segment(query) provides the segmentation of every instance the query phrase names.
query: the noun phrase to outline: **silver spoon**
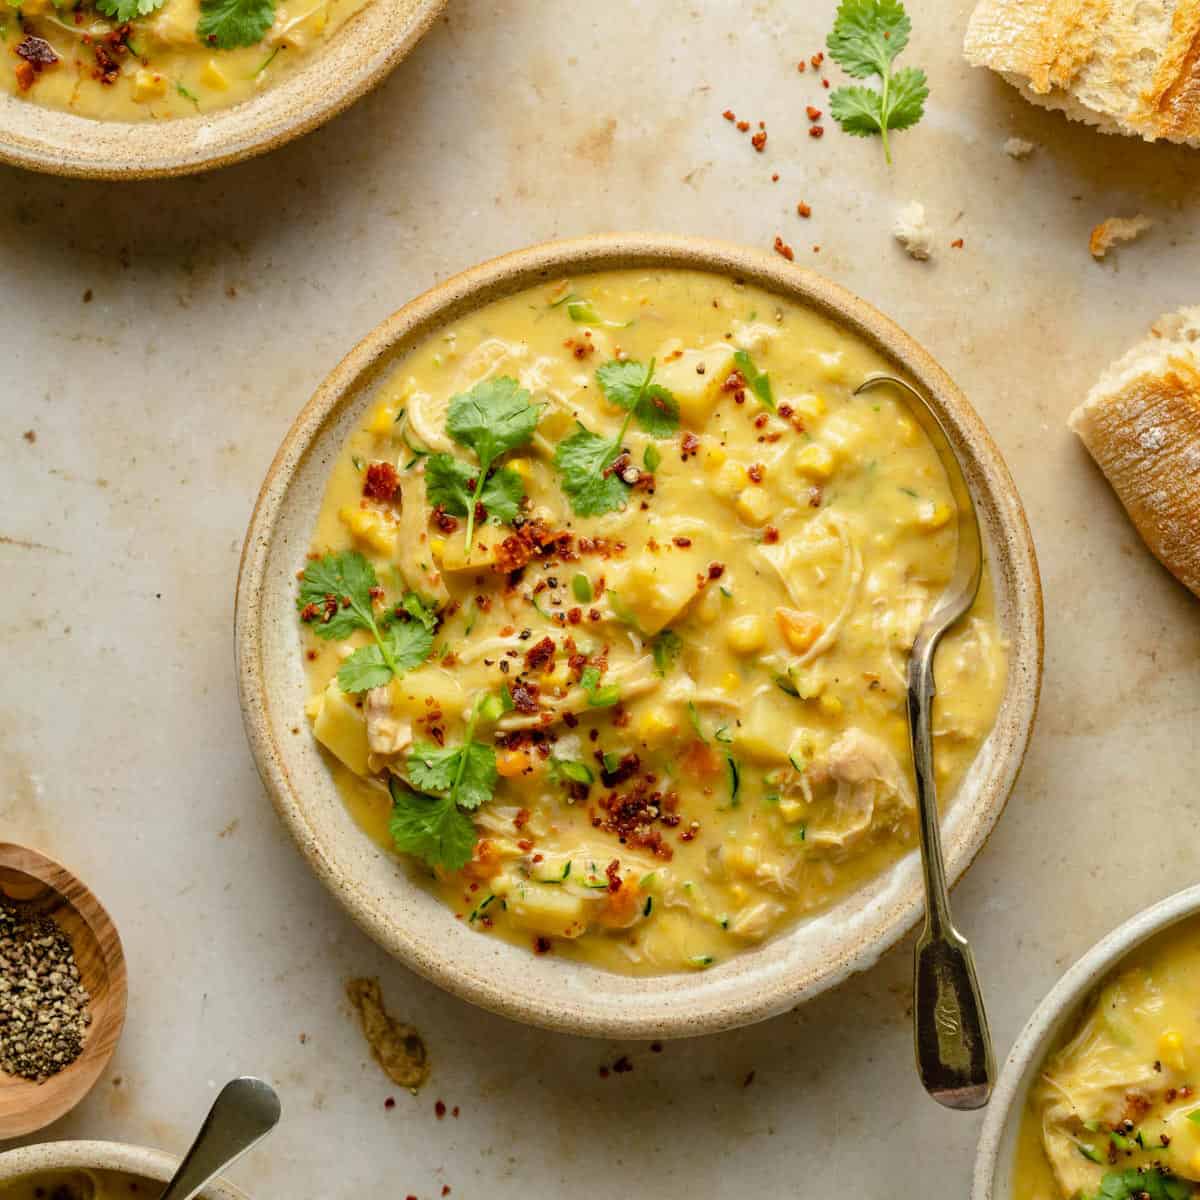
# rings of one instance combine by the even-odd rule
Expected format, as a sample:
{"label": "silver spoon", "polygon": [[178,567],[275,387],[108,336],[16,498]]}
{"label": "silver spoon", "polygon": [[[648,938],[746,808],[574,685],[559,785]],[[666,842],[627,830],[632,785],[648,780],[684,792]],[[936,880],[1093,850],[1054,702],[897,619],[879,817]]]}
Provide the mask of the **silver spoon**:
{"label": "silver spoon", "polygon": [[916,787],[926,901],[925,921],[915,949],[914,996],[914,1036],[917,1065],[924,1088],[937,1102],[954,1109],[978,1109],[989,1101],[995,1074],[994,1053],[970,945],[952,923],[940,836],[940,822],[933,765],[932,706],[936,690],[932,660],[941,637],[968,611],[976,598],[982,576],[982,541],[976,512],[958,457],[936,413],[922,395],[903,379],[877,374],[858,386],[855,395],[884,384],[899,388],[916,402],[909,406],[932,443],[944,467],[957,510],[957,552],[953,576],[919,630],[909,656],[907,675],[907,711]]}
{"label": "silver spoon", "polygon": [[252,1077],[239,1077],[226,1084],[214,1102],[193,1144],[162,1195],[161,1200],[191,1200],[213,1179],[256,1144],[272,1130],[280,1118],[281,1108],[277,1094],[266,1082]]}

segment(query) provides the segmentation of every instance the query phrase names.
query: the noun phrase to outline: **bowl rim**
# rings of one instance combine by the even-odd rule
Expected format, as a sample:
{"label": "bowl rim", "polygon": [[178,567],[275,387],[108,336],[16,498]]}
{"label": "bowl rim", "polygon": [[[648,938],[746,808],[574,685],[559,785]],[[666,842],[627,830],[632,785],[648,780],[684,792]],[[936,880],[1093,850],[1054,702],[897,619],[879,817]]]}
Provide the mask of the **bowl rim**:
{"label": "bowl rim", "polygon": [[[38,1143],[0,1152],[0,1185],[40,1171],[86,1169],[119,1171],[160,1182],[167,1182],[181,1163],[180,1157],[165,1152],[135,1144],[100,1140],[67,1140]],[[204,1189],[200,1200],[249,1200],[245,1193],[218,1177]]]}
{"label": "bowl rim", "polygon": [[[290,483],[321,431],[385,365],[430,332],[479,306],[557,276],[613,269],[685,269],[740,279],[787,298],[848,329],[915,380],[942,415],[955,446],[968,453],[968,479],[982,519],[990,515],[1002,562],[992,564],[1000,591],[1000,564],[1009,567],[1003,583],[1011,615],[1009,683],[992,735],[1000,749],[971,809],[955,804],[965,829],[947,852],[948,877],[953,884],[977,856],[1007,801],[1028,747],[1040,695],[1043,655],[1042,592],[1032,537],[1015,485],[983,424],[949,377],[920,346],[889,319],[836,283],[760,251],[706,239],[649,233],[613,233],[543,243],[500,256],[452,277],[415,298],[367,334],[329,374],[296,418],[268,471],[251,517],[240,564],[235,611],[236,672],[247,738],[267,792],[313,870],[369,936],[424,977],[464,999],[514,1020],[575,1034],[629,1038],[683,1037],[720,1031],[778,1015],[870,966],[916,924],[923,909],[919,878],[913,870],[902,899],[885,896],[870,919],[877,927],[852,946],[839,937],[836,952],[798,980],[794,970],[765,958],[767,980],[756,980],[744,965],[715,987],[716,971],[703,972],[704,986],[667,985],[672,975],[641,977],[637,1000],[622,997],[619,1010],[592,995],[599,989],[558,985],[559,995],[549,1000],[536,970],[499,982],[474,962],[447,965],[445,945],[387,920],[364,888],[337,873],[291,782],[286,750],[272,733],[262,660],[263,590],[274,530]],[[915,852],[889,867],[880,878],[889,879]],[[766,946],[788,942],[786,933]]]}
{"label": "bowl rim", "polygon": [[[352,15],[308,61],[277,84],[237,104],[206,113],[160,121],[124,122],[85,117],[0,92],[0,163],[60,177],[102,180],[145,180],[190,175],[241,162],[276,149],[328,122],[381,83],[426,33],[450,0],[368,0],[368,6],[378,6],[369,23],[361,20],[367,6]],[[358,63],[356,69],[332,71],[327,60],[335,47],[339,56]],[[239,127],[224,138],[211,132],[231,125]],[[383,42],[383,50],[371,51],[375,41]],[[318,70],[331,76],[323,81],[316,78]],[[387,10],[400,4],[393,17]]]}
{"label": "bowl rim", "polygon": [[998,1173],[1003,1165],[1009,1164],[1032,1075],[1087,996],[1124,958],[1155,936],[1200,913],[1200,885],[1189,886],[1137,912],[1099,940],[1066,971],[1036,1007],[1019,1034],[1003,1066],[981,1130],[973,1174],[971,1200],[1008,1200],[997,1195]]}

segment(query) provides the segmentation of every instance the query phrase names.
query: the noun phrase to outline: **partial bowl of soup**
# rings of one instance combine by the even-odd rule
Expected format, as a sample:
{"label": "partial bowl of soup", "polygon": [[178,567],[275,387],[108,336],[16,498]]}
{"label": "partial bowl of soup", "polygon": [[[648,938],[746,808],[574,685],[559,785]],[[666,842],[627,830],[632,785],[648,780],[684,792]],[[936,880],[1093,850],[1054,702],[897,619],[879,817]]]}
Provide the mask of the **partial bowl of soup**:
{"label": "partial bowl of soup", "polygon": [[[158,1195],[180,1164],[177,1158],[159,1151],[121,1143],[97,1141],[62,1141],[28,1146],[0,1153],[0,1200],[147,1200]],[[200,1200],[247,1200],[245,1193],[218,1179],[207,1186],[200,1195]]]}
{"label": "partial bowl of soup", "polygon": [[49,173],[100,178],[147,178],[206,170],[272,149],[330,119],[375,85],[400,61],[432,23],[446,0],[82,0],[68,5],[55,0],[24,0],[0,7],[0,161]]}
{"label": "partial bowl of soup", "polygon": [[870,963],[915,920],[921,901],[903,679],[907,647],[953,569],[954,503],[938,456],[898,391],[853,392],[871,374],[901,371],[930,396],[965,463],[988,546],[985,579],[975,606],[940,649],[935,734],[951,878],[963,871],[998,816],[1019,767],[1037,703],[1041,653],[1040,594],[1033,550],[1019,501],[995,447],[951,382],[906,336],[863,303],[818,277],[747,251],[693,240],[616,235],[537,247],[469,271],[408,305],[352,351],[298,418],[266,480],[246,540],[236,609],[239,674],[247,734],[268,791],[316,871],[374,938],[425,975],[483,1006],[534,1023],[596,1034],[662,1036],[728,1027],[777,1013]]}
{"label": "partial bowl of soup", "polygon": [[1047,995],[1021,1033],[1005,1065],[984,1126],[975,1171],[973,1200],[1191,1200],[1200,1194],[1200,900],[1200,887],[1191,887],[1134,916],[1087,952]]}

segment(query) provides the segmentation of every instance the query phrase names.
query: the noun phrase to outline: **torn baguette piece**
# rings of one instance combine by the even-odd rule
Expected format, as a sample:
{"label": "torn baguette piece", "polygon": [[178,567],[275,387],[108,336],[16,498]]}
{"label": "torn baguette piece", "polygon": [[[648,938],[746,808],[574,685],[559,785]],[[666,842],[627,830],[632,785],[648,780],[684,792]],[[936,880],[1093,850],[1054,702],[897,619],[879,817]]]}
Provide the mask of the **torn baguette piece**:
{"label": "torn baguette piece", "polygon": [[964,50],[970,64],[989,67],[1018,88],[1026,99],[1108,132],[1200,146],[1200,0],[980,0],[969,21]]}
{"label": "torn baguette piece", "polygon": [[1153,325],[1151,335],[1110,366],[1083,403],[1071,414],[1068,424],[1079,435],[1116,492],[1137,529],[1155,556],[1190,590],[1200,597],[1200,309],[1199,305],[1162,317]]}

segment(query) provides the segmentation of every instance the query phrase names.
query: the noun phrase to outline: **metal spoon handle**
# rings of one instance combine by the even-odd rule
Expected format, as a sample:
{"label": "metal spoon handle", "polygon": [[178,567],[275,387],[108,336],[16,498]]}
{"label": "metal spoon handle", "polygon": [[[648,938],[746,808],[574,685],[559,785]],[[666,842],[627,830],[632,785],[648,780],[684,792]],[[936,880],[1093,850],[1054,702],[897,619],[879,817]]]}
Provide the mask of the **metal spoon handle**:
{"label": "metal spoon handle", "polygon": [[202,1188],[270,1132],[280,1118],[281,1108],[278,1096],[266,1082],[252,1077],[240,1077],[226,1084],[214,1102],[196,1138],[176,1173],[163,1192],[161,1200],[192,1200]]}
{"label": "metal spoon handle", "polygon": [[976,1109],[988,1103],[996,1073],[992,1043],[970,946],[952,924],[940,837],[940,821],[932,754],[932,706],[935,690],[932,661],[935,645],[919,638],[910,658],[907,700],[927,901],[925,922],[916,947],[914,987],[914,1041],[919,1075],[928,1093],[941,1104],[956,1109]]}

